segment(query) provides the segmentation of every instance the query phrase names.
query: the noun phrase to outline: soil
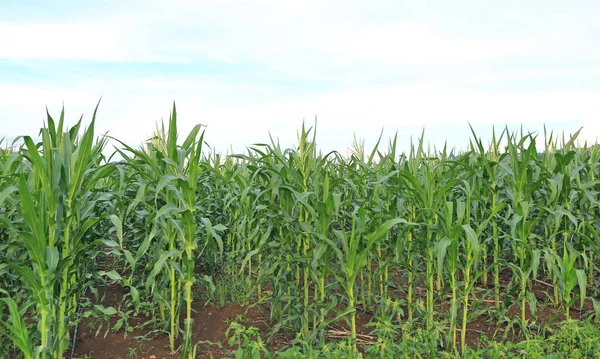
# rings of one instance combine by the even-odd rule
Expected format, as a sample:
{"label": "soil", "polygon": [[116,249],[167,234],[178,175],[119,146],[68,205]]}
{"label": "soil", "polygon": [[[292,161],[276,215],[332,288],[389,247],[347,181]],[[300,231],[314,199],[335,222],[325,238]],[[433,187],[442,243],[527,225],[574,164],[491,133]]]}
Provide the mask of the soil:
{"label": "soil", "polygon": [[[75,358],[117,359],[122,358],[151,359],[176,358],[177,354],[170,353],[168,335],[164,332],[154,332],[150,329],[136,329],[125,337],[122,329],[116,333],[111,330],[106,333],[106,322],[97,336],[98,319],[84,319],[79,326],[75,346]],[[228,346],[225,333],[231,322],[240,319],[244,325],[257,327],[264,337],[271,324],[266,317],[267,309],[259,306],[246,307],[231,305],[218,308],[212,305],[194,302],[194,342],[200,342],[197,358],[223,358],[229,356],[234,349]],[[466,336],[467,344],[472,347],[480,346],[482,338],[494,338],[501,339],[506,329],[504,325],[499,324],[494,312],[493,292],[484,297],[486,289],[477,289],[475,296],[482,299],[477,308],[482,313],[468,323]],[[538,300],[536,327],[543,328],[564,319],[564,309],[553,307],[548,299],[552,294],[552,289],[546,283],[535,281],[533,287],[534,292]],[[114,284],[99,288],[99,292],[104,294],[101,304],[118,308],[125,293],[118,285]],[[358,307],[357,316],[357,329],[360,339],[367,342],[374,339],[368,335],[372,327],[365,326],[371,319],[373,314]],[[448,318],[449,300],[444,296],[436,301],[436,318],[441,319]],[[348,334],[348,328],[343,320],[330,327],[330,339],[334,340]],[[582,313],[593,309],[591,301],[587,301],[581,311],[576,304],[571,311],[571,318],[579,319]],[[514,303],[508,307],[506,317],[511,318],[520,316],[520,303]],[[271,350],[285,346],[291,338],[277,338],[274,343],[268,344],[267,348]],[[139,316],[129,318],[129,324],[135,326],[146,322],[149,318]],[[426,289],[418,284],[415,289],[417,299],[424,299]],[[390,294],[399,298],[405,298],[404,292],[390,288]],[[518,328],[514,334],[509,333],[507,340],[517,339],[519,333]],[[502,275],[503,286],[507,283],[510,275]],[[115,323],[117,318],[112,317],[111,328]],[[530,318],[529,305],[525,314]],[[469,305],[475,305],[472,298]],[[460,339],[460,331],[456,335]]]}
{"label": "soil", "polygon": [[[150,329],[136,329],[125,336],[122,329],[116,333],[112,331],[106,332],[106,322],[98,335],[96,333],[99,323],[98,319],[85,319],[79,324],[77,338],[75,344],[75,358],[122,359],[146,359],[177,358],[177,354],[170,353],[168,333],[162,332],[155,333]],[[197,303],[193,306],[194,332],[194,342],[201,342],[198,348],[199,358],[222,358],[227,356],[226,350],[218,346],[227,347],[225,332],[228,328],[230,323],[240,317],[246,326],[254,325],[262,331],[266,330],[265,319],[262,315],[260,308],[254,307],[247,310],[240,306],[234,305],[217,308],[211,305],[205,306],[201,303]],[[118,308],[125,292],[117,285],[110,285],[99,290],[105,293],[102,305]],[[133,326],[147,322],[149,318],[138,316],[129,318],[129,324]],[[111,328],[115,323],[118,318],[111,318]]]}

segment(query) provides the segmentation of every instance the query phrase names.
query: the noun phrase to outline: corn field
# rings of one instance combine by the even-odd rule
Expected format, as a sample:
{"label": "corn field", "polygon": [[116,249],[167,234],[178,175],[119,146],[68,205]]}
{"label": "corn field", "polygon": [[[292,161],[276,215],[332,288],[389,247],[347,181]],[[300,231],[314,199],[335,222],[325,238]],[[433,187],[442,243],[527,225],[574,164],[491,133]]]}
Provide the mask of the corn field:
{"label": "corn field", "polygon": [[[398,137],[379,141],[371,151],[355,139],[350,155],[320,152],[315,127],[301,126],[294,148],[285,149],[274,139],[248,147],[244,153],[224,156],[211,152],[201,124],[185,135],[178,132],[175,106],[167,122],[157,124],[152,137],[139,147],[94,132],[95,118],[66,129],[63,111],[56,121],[49,114],[37,140],[27,135],[12,143],[0,142],[0,358],[70,358],[77,324],[82,320],[84,303],[94,298],[103,282],[117,283],[126,293],[122,302],[132,315],[152,318],[152,326],[169,338],[169,351],[180,358],[195,358],[205,354],[195,340],[193,311],[221,279],[240,285],[247,300],[263,307],[271,327],[264,335],[291,337],[289,346],[276,354],[264,352],[252,355],[306,358],[355,357],[389,358],[412,357],[538,357],[600,357],[600,291],[597,280],[600,273],[600,145],[578,142],[579,132],[567,137],[548,132],[539,134],[498,130],[485,142],[471,129],[471,140],[460,153],[448,149],[430,150],[423,137],[410,144],[410,152],[399,153]],[[91,308],[110,318],[117,311],[100,303]],[[473,324],[482,322],[495,330],[481,334]],[[562,327],[570,328],[567,337],[555,340]],[[370,316],[369,324],[357,323],[357,315]],[[332,337],[332,328],[341,328],[342,336]],[[100,265],[110,259],[112,266]]]}

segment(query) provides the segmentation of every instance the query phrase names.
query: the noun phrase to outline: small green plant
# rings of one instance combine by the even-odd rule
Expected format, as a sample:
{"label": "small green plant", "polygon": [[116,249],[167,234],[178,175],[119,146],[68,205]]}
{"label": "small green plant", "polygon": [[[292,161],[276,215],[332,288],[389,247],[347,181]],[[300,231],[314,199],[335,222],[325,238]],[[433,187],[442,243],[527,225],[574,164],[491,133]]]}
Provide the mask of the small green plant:
{"label": "small green plant", "polygon": [[377,338],[377,342],[367,347],[366,351],[372,358],[381,358],[383,359],[388,358],[392,359],[397,357],[397,352],[394,344],[399,332],[401,326],[392,322],[392,316],[381,315],[379,316],[375,316],[373,321],[366,325],[374,328],[370,333],[371,336],[375,336]]}
{"label": "small green plant", "polygon": [[[8,308],[9,317],[6,321],[1,317],[0,326],[6,330],[8,338],[19,348],[25,358],[26,359],[34,358],[34,353],[28,328],[23,318],[23,314],[27,307],[25,306],[19,308],[15,301],[11,298],[7,297],[8,298],[1,298],[0,304],[2,301]],[[0,306],[0,317],[4,310],[3,306]]]}
{"label": "small green plant", "polygon": [[587,277],[584,270],[575,268],[576,262],[580,254],[569,245],[565,244],[562,258],[555,253],[552,253],[555,258],[553,270],[558,282],[559,290],[559,296],[563,306],[565,307],[565,314],[568,319],[570,315],[570,308],[577,299],[573,297],[572,293],[575,287],[579,285],[579,291],[580,305],[582,308],[586,297]]}
{"label": "small green plant", "polygon": [[600,330],[597,325],[588,321],[580,321],[567,318],[564,322],[560,323],[555,330],[550,329],[550,335],[545,341],[544,350],[554,352],[549,354],[562,355],[563,357],[574,358],[596,358],[600,357]]}
{"label": "small green plant", "polygon": [[247,358],[258,359],[262,358],[266,359],[271,358],[271,356],[265,345],[259,332],[258,328],[252,326],[247,328],[247,327],[234,321],[230,325],[225,334],[228,338],[228,345],[234,347],[232,353],[235,359],[243,359]]}
{"label": "small green plant", "polygon": [[133,332],[134,328],[134,327],[129,324],[129,319],[131,315],[133,312],[133,310],[129,310],[125,311],[117,310],[116,314],[119,318],[113,327],[113,331],[117,332],[122,328],[123,328],[124,338],[126,338],[128,334],[129,333]]}
{"label": "small green plant", "polygon": [[204,280],[200,281],[208,290],[204,290],[201,292],[206,302],[211,303],[219,308],[229,304],[244,305],[247,301],[248,294],[246,288],[247,286],[241,278],[232,276],[220,276],[213,281],[210,277],[205,276]]}

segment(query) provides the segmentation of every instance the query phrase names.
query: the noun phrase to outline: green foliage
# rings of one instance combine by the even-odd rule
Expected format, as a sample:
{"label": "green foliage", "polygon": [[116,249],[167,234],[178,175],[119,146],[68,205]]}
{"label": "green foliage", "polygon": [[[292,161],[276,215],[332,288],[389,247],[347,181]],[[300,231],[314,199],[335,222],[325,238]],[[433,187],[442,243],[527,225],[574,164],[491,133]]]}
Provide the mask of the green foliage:
{"label": "green foliage", "polygon": [[[475,132],[466,152],[425,148],[423,135],[404,154],[397,153],[397,135],[384,151],[381,138],[370,152],[357,137],[350,155],[318,152],[315,127],[302,125],[294,147],[285,149],[275,140],[250,146],[245,153],[223,156],[209,151],[201,124],[180,139],[175,105],[167,122],[157,124],[154,135],[137,149],[116,139],[118,161],[107,162],[102,153],[108,138],[94,139],[95,114],[86,130],[80,122],[65,130],[63,112],[57,122],[49,116],[37,143],[28,135],[0,151],[0,274],[2,327],[0,357],[19,352],[25,357],[62,357],[69,345],[70,328],[82,317],[117,317],[113,329],[129,333],[131,316],[149,315],[156,330],[169,333],[170,350],[184,358],[196,357],[198,348],[193,342],[193,311],[198,302],[250,304],[266,308],[271,326],[264,339],[257,329],[234,324],[228,332],[237,357],[333,358],[338,357],[553,357],[563,353],[592,358],[598,336],[589,323],[598,319],[600,229],[600,144],[577,146],[577,134],[561,140],[546,132],[543,141],[535,134],[494,132],[487,148]],[[109,281],[127,292],[120,307],[85,304],[85,290],[96,293],[99,281]],[[511,324],[501,336],[477,347],[467,339],[471,322],[485,320]],[[550,324],[537,332],[539,306],[549,309],[563,305],[566,329]],[[269,355],[266,343],[278,333],[295,337],[295,345]],[[361,338],[356,312],[374,313],[370,343]],[[349,331],[343,341],[332,340],[328,332],[335,327]],[[584,319],[572,322],[570,310],[577,300]],[[519,307],[518,319],[506,319]],[[539,286],[550,289],[546,296]],[[110,258],[112,266],[101,265]]]}

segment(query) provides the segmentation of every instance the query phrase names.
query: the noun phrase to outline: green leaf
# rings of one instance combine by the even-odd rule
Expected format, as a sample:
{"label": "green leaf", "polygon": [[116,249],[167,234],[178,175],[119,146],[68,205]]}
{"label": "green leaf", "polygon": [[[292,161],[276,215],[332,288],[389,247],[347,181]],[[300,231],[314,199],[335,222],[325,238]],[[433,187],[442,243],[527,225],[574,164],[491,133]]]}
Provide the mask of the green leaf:
{"label": "green leaf", "polygon": [[156,227],[153,227],[150,233],[146,236],[145,235],[144,241],[140,245],[137,250],[134,262],[138,262],[148,249],[150,245],[151,240],[153,239],[156,234]]}
{"label": "green leaf", "polygon": [[119,241],[120,244],[124,243],[123,242],[123,232],[122,223],[121,219],[117,216],[113,214],[109,216],[110,220],[116,228],[117,237]]}
{"label": "green leaf", "polygon": [[32,343],[29,334],[28,328],[25,322],[23,312],[20,311],[15,301],[11,298],[2,298],[1,300],[5,302],[9,310],[9,314],[8,321],[4,321],[0,322],[0,328],[2,324],[6,329],[6,333],[8,337],[21,351],[26,359],[31,359],[33,356]]}
{"label": "green leaf", "polygon": [[180,213],[182,210],[178,208],[175,204],[171,203],[166,204],[160,208],[155,217],[155,221],[159,221],[160,220],[164,218],[162,217],[168,217],[174,215],[172,214]]}
{"label": "green leaf", "polygon": [[227,227],[222,224],[219,224],[212,226],[213,229],[217,231],[222,231],[227,230]]}
{"label": "green leaf", "polygon": [[160,254],[159,259],[155,263],[151,272],[146,281],[146,287],[149,288],[155,284],[155,278],[162,270],[166,263],[169,258],[177,258],[181,255],[181,251],[175,250],[170,251],[165,251]]}
{"label": "green leaf", "polygon": [[102,243],[103,243],[107,246],[113,248],[117,248],[119,247],[119,243],[116,242],[116,241],[108,239],[109,240],[104,240],[103,238]]}
{"label": "green leaf", "polygon": [[130,286],[130,291],[132,299],[133,299],[136,311],[136,315],[140,309],[141,303],[139,295],[139,291],[134,286]]}
{"label": "green leaf", "polygon": [[447,249],[450,245],[453,242],[449,239],[447,238],[443,238],[435,244],[434,249],[435,254],[436,252],[437,260],[437,273],[439,278],[442,278],[443,266],[444,261],[446,257]]}
{"label": "green leaf", "polygon": [[60,257],[59,255],[58,248],[56,247],[46,248],[46,260],[48,268],[51,273],[55,272],[59,262]]}
{"label": "green leaf", "polygon": [[480,251],[480,246],[479,239],[475,231],[467,224],[463,225],[462,226],[468,241],[470,245],[470,248],[472,252],[472,259],[473,263],[476,263],[478,259]]}
{"label": "green leaf", "polygon": [[44,267],[45,265],[46,235],[44,228],[38,216],[28,187],[24,175],[21,175],[19,185],[22,213],[23,216],[30,229],[32,230],[32,234],[26,233],[22,233],[23,240],[29,251],[32,260],[39,266]]}
{"label": "green leaf", "polygon": [[135,267],[136,261],[131,253],[131,252],[126,249],[124,249],[123,252],[132,270],[133,271]]}
{"label": "green leaf", "polygon": [[586,299],[587,277],[585,271],[583,270],[578,269],[577,271],[576,269],[576,274],[578,282],[580,293],[580,307],[583,307],[585,299]]}
{"label": "green leaf", "polygon": [[108,276],[110,279],[115,280],[122,280],[122,279],[121,275],[114,270],[112,270],[107,272],[105,271],[98,271],[99,275],[104,276]]}
{"label": "green leaf", "polygon": [[20,265],[13,263],[9,263],[8,267],[16,272],[27,284],[28,289],[32,292],[32,295],[36,303],[40,304],[43,308],[49,305],[48,300],[46,296],[45,289],[41,284],[34,273],[31,268]]}
{"label": "green leaf", "polygon": [[367,247],[368,249],[377,241],[386,236],[393,226],[400,223],[409,224],[406,220],[399,218],[394,218],[396,219],[391,219],[385,222],[377,228],[374,232],[370,233],[367,237]]}
{"label": "green leaf", "polygon": [[103,314],[107,316],[111,316],[117,314],[117,311],[113,306],[105,307],[102,305],[95,305],[94,307]]}
{"label": "green leaf", "polygon": [[15,186],[10,186],[6,188],[1,192],[0,193],[0,205],[13,193],[19,189]]}

